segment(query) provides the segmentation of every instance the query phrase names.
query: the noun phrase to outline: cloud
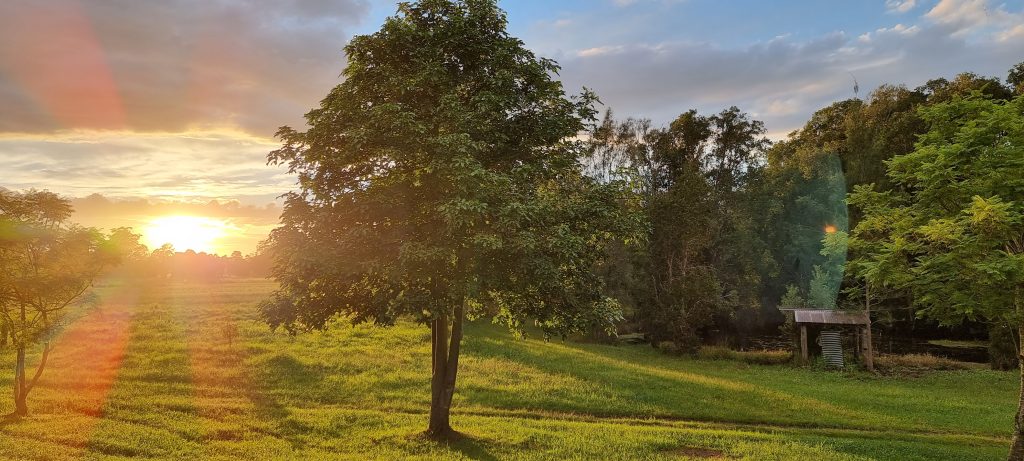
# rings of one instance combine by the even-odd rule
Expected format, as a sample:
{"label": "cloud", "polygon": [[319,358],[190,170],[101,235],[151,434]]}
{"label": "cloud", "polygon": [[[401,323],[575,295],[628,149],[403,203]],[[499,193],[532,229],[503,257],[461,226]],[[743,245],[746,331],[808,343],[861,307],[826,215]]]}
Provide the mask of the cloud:
{"label": "cloud", "polygon": [[577,54],[577,56],[582,57],[590,57],[617,53],[622,52],[625,48],[621,46],[603,46],[601,47],[597,47],[580,50]]}
{"label": "cloud", "polygon": [[1001,32],[998,35],[998,40],[1002,42],[1006,42],[1014,40],[1024,40],[1024,24],[1019,24],[1019,25]]}
{"label": "cloud", "polygon": [[881,84],[904,84],[913,88],[933,78],[950,77],[965,71],[1001,77],[1014,64],[1021,60],[1020,49],[1010,37],[1024,33],[1024,27],[1006,29],[1002,36],[990,35],[970,37],[955,33],[959,27],[929,19],[918,23],[901,23],[857,35],[838,31],[809,38],[787,35],[747,45],[729,46],[690,41],[668,41],[652,43],[613,43],[581,48],[556,57],[562,66],[561,76],[570,91],[585,86],[594,90],[620,116],[650,117],[657,123],[666,123],[689,108],[711,113],[735,105],[766,122],[768,130],[778,136],[800,127],[814,111],[836,101],[854,97],[853,78],[858,79],[861,98]]}
{"label": "cloud", "polygon": [[913,9],[916,5],[916,0],[886,0],[885,5],[888,12],[893,13],[905,13]]}
{"label": "cloud", "polygon": [[1004,5],[995,6],[990,4],[989,0],[942,0],[925,14],[926,18],[937,24],[950,28],[954,35],[964,36],[973,33],[991,32],[995,37],[1012,36],[1017,28],[1024,23],[1024,13],[1007,11]]}
{"label": "cloud", "polygon": [[0,185],[11,189],[44,188],[71,196],[83,196],[94,193],[101,193],[113,197],[145,197],[203,202],[215,198],[232,197],[250,203],[265,203],[291,188],[295,181],[283,169],[265,165],[266,154],[280,145],[274,141],[235,131],[192,131],[181,133],[144,133],[79,130],[47,134],[14,134],[0,135],[0,150],[3,154],[4,172]]}
{"label": "cloud", "polygon": [[0,1],[0,107],[4,107],[4,117],[0,118],[0,132],[48,132],[63,129],[121,129],[164,132],[230,126],[267,137],[281,124],[301,125],[301,115],[316,104],[337,81],[345,62],[341,51],[353,28],[369,11],[367,0],[291,0],[268,2],[252,0],[167,0],[156,2],[88,0],[58,0],[42,2],[27,0]]}
{"label": "cloud", "polygon": [[910,26],[906,26],[900,23],[888,28],[880,28],[873,32],[868,32],[863,34],[858,37],[859,41],[866,43],[870,42],[873,36],[877,36],[889,34],[894,34],[913,35],[920,32],[921,28],[916,25]]}

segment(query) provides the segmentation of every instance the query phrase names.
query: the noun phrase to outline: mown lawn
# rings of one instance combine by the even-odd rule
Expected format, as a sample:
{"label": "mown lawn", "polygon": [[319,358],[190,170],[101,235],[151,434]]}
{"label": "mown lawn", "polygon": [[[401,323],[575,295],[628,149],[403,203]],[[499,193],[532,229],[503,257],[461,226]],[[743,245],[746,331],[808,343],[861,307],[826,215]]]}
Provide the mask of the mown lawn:
{"label": "mown lawn", "polygon": [[[386,329],[340,323],[328,331],[295,336],[272,332],[256,320],[254,304],[273,288],[269,282],[248,280],[209,284],[172,284],[151,287],[113,284],[98,290],[103,299],[97,308],[82,308],[59,339],[44,378],[30,397],[31,417],[0,426],[0,458],[16,459],[500,459],[682,459],[724,455],[722,459],[779,460],[942,459],[973,460],[1001,459],[1008,449],[1018,382],[1015,373],[983,371],[938,372],[915,378],[891,378],[724,361],[698,361],[665,356],[645,346],[610,346],[513,338],[496,326],[476,322],[467,331],[452,424],[465,436],[448,447],[421,438],[429,402],[429,330],[409,323]],[[0,386],[10,389],[12,372],[0,374]],[[9,350],[0,355],[7,371],[13,362]],[[0,401],[0,412],[10,412],[10,398]]]}

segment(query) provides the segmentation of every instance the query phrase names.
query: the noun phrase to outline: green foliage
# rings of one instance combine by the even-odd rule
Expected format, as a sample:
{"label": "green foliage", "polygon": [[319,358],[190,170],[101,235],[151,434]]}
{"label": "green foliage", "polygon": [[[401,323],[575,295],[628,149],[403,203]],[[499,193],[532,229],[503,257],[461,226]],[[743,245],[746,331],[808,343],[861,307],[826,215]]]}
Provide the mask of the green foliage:
{"label": "green foliage", "polygon": [[1014,66],[1008,73],[1007,82],[1014,90],[1017,95],[1024,95],[1024,61]]}
{"label": "green foliage", "polygon": [[808,304],[814,308],[833,309],[837,308],[837,301],[841,284],[843,280],[845,268],[848,243],[848,234],[842,231],[835,230],[826,233],[822,240],[822,247],[820,254],[826,258],[822,264],[813,266],[812,278],[809,283],[808,296]]}
{"label": "green foliage", "polygon": [[426,321],[467,302],[470,316],[493,316],[517,331],[528,321],[537,321],[546,334],[564,334],[594,327],[611,328],[615,303],[603,296],[601,279],[593,272],[605,256],[608,243],[629,232],[638,221],[619,205],[622,196],[619,184],[600,184],[583,174],[579,160],[586,145],[575,137],[593,123],[595,96],[588,91],[569,99],[554,76],[559,69],[554,61],[537,57],[506,31],[506,19],[493,0],[425,0],[400,5],[398,16],[389,18],[378,33],[355,37],[345,49],[348,62],[342,82],[306,118],[310,128],[303,133],[284,126],[277,134],[285,145],[268,156],[271,163],[284,164],[299,177],[300,190],[286,195],[281,227],[272,232],[266,247],[276,258],[274,274],[281,288],[260,308],[267,322],[290,330],[322,328],[339,312],[354,320],[390,324],[404,314]]}
{"label": "green foliage", "polygon": [[[831,270],[817,251],[823,225],[834,225],[840,232],[858,224],[865,210],[858,207],[850,208],[848,218],[844,200],[846,192],[853,192],[859,186],[873,184],[876,191],[883,192],[900,187],[892,176],[887,174],[887,163],[891,158],[912,153],[919,138],[930,128],[921,109],[965,97],[977,91],[997,101],[1009,100],[1013,91],[996,79],[963,72],[951,80],[939,78],[913,90],[902,86],[883,85],[873,91],[868,99],[840,101],[816,112],[803,128],[791,134],[787,140],[776,144],[768,153],[767,179],[770,185],[766,190],[773,204],[764,208],[771,214],[766,241],[771,242],[771,252],[779,270],[777,276],[766,278],[765,299],[780,299],[788,285],[794,284],[819,298],[813,304],[842,306],[853,302],[862,303],[867,292],[875,309],[886,309],[891,316],[905,317],[908,300],[902,298],[900,292],[877,286],[867,291],[861,282],[846,276],[837,290]],[[847,295],[836,300],[836,290]]]}
{"label": "green foliage", "polygon": [[[826,256],[822,252],[822,241],[827,236],[826,229],[846,230],[848,222],[846,207],[843,201],[846,185],[840,154],[846,141],[845,128],[851,112],[860,109],[859,101],[845,101],[821,110],[814,114],[803,129],[790,135],[789,139],[778,143],[768,152],[765,184],[760,192],[767,204],[762,207],[765,225],[765,241],[769,242],[768,251],[777,268],[775,273],[766,275],[763,287],[763,297],[769,300],[777,300],[784,296],[787,287],[792,286],[809,295],[817,266],[819,272],[829,267]],[[822,284],[828,280],[825,275],[819,275],[815,295],[820,297],[815,303],[834,303],[834,298],[828,301],[830,290]]]}
{"label": "green foliage", "polygon": [[760,186],[764,151],[768,145],[762,124],[734,107],[707,117],[691,110],[681,115],[666,128],[652,128],[649,120],[613,121],[610,112],[591,137],[592,151],[588,161],[592,174],[607,181],[620,180],[631,186],[650,227],[646,247],[613,261],[620,268],[613,273],[639,274],[631,277],[632,284],[625,289],[634,304],[634,320],[651,336],[653,344],[672,342],[672,350],[695,353],[708,329],[717,322],[732,327],[738,313],[754,311],[759,304],[760,277],[770,264],[760,234],[759,202],[754,192]]}
{"label": "green foliage", "polygon": [[[1009,100],[1013,95],[1013,88],[1008,88],[997,78],[980,76],[970,72],[965,72],[957,75],[952,81],[942,78],[930,80],[916,91],[926,95],[931,105],[949,102],[955,99],[969,96],[973,93],[979,93],[990,99],[999,100]],[[1012,68],[1010,73],[1011,79],[1014,72]]]}
{"label": "green foliage", "polygon": [[990,364],[993,370],[1016,370],[1020,368],[1018,347],[1019,342],[1014,330],[1006,325],[990,325],[989,332],[988,351]]}
{"label": "green foliage", "polygon": [[69,305],[82,297],[103,270],[117,263],[125,255],[136,251],[139,237],[126,229],[116,229],[107,237],[93,229],[80,227],[67,222],[72,210],[67,200],[49,192],[32,190],[21,193],[0,189],[0,320],[5,341],[9,338],[13,344],[22,347],[47,340],[61,323]]}
{"label": "green foliage", "polygon": [[1024,186],[1024,98],[1001,102],[974,96],[924,108],[920,112],[931,128],[921,138],[914,153],[896,157],[889,163],[889,176],[901,189],[879,193],[868,186],[858,187],[849,199],[851,204],[864,211],[865,217],[855,230],[851,245],[857,255],[850,268],[857,276],[873,284],[910,293],[919,313],[954,325],[965,319],[983,319],[1020,326],[1024,277],[1024,249],[1021,245],[1024,226],[1022,221]]}
{"label": "green foliage", "polygon": [[807,306],[807,301],[796,285],[791,284],[787,286],[785,294],[780,301],[779,306],[789,308],[801,308]]}

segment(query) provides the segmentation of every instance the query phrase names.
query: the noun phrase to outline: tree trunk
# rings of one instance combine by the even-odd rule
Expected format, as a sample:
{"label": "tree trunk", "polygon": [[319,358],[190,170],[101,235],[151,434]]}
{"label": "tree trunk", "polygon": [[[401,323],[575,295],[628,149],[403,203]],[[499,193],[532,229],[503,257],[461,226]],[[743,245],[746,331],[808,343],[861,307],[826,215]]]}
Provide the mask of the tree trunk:
{"label": "tree trunk", "polygon": [[431,384],[431,405],[429,421],[427,432],[428,436],[437,439],[445,439],[451,432],[448,409],[444,403],[446,383],[448,355],[448,322],[447,315],[441,313],[432,321],[432,344],[433,370]]}
{"label": "tree trunk", "polygon": [[432,367],[433,371],[431,385],[432,398],[429,424],[427,434],[434,439],[442,440],[447,439],[454,433],[450,425],[450,411],[455,389],[461,345],[464,317],[464,305],[460,305],[454,309],[454,315],[451,320],[451,331],[449,336],[448,323],[448,316],[444,314],[438,316],[432,323]]}
{"label": "tree trunk", "polygon": [[[1015,420],[1015,428],[1010,451],[1008,457],[1008,461],[1024,461],[1024,355],[1019,358],[1020,365],[1021,381],[1021,387],[1019,395],[1017,414]],[[1019,329],[1019,337],[1024,338],[1024,324]]]}
{"label": "tree trunk", "polygon": [[448,360],[446,365],[445,388],[445,413],[448,414],[451,406],[455,388],[461,344],[464,313],[464,307],[461,305],[455,308],[454,316],[452,320],[452,326],[450,344],[448,354]]}
{"label": "tree trunk", "polygon": [[27,390],[25,372],[25,345],[18,345],[16,353],[15,381],[14,388],[14,397],[15,409],[13,415],[21,417],[28,415],[27,400]]}
{"label": "tree trunk", "polygon": [[40,360],[33,377],[30,381],[26,381],[25,350],[25,346],[20,344],[17,348],[14,387],[14,397],[15,409],[11,416],[20,417],[28,416],[27,397],[40,378],[46,364],[50,350],[49,343],[44,343],[44,348]]}

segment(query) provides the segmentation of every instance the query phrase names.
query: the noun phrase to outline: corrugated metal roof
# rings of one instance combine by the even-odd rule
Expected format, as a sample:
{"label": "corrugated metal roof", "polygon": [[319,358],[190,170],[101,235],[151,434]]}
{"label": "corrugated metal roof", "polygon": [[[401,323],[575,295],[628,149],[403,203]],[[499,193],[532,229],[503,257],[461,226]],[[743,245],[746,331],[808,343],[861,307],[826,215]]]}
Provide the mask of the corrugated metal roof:
{"label": "corrugated metal roof", "polygon": [[865,325],[868,323],[868,317],[864,311],[847,311],[823,309],[794,309],[795,321],[799,323],[832,324]]}

